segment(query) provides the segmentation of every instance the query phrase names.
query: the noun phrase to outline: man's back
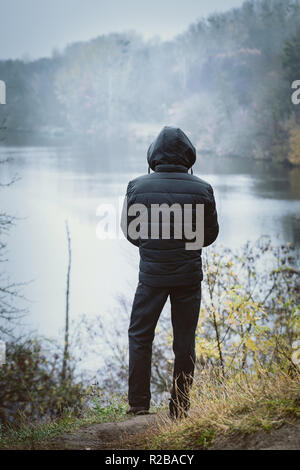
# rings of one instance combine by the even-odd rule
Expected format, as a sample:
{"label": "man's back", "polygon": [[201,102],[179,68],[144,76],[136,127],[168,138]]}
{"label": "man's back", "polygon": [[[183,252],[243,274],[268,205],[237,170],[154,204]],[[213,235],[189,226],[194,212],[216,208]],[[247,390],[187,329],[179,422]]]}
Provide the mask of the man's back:
{"label": "man's back", "polygon": [[[141,237],[137,240],[128,239],[140,248],[140,281],[153,287],[195,284],[203,279],[200,249],[195,249],[186,250],[185,224],[185,210],[191,208],[193,226],[195,230],[196,204],[204,204],[204,241],[203,246],[208,246],[215,240],[218,234],[218,225],[213,190],[207,182],[193,175],[188,173],[188,168],[195,162],[195,150],[191,143],[183,138],[184,134],[178,129],[165,127],[148,152],[148,165],[154,169],[154,173],[139,177],[129,183],[127,190],[127,204],[128,208],[135,204],[141,204],[147,208],[149,225],[147,237]],[[151,215],[151,211],[154,207],[164,205],[170,208],[177,206],[181,211],[182,216],[181,221],[182,238],[175,238],[174,229],[175,217],[173,211],[170,211],[170,219],[166,221],[170,226],[170,237],[162,238],[163,226],[163,221],[162,217],[156,222]],[[151,236],[155,230],[155,224],[158,225],[157,230],[158,238]],[[169,157],[166,159],[166,146]],[[130,224],[130,215],[126,224]]]}

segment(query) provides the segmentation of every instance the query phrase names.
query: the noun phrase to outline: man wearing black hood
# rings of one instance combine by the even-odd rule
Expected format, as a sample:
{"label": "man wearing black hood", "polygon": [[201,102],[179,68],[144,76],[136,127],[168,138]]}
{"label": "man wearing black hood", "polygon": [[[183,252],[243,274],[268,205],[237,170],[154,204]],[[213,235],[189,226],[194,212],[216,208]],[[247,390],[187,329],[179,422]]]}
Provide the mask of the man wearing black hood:
{"label": "man wearing black hood", "polygon": [[[196,149],[181,129],[172,127],[164,127],[150,147],[147,156],[149,167],[149,174],[137,178],[129,182],[122,217],[122,230],[129,241],[139,247],[140,255],[139,281],[133,304],[129,329],[129,414],[145,414],[149,411],[151,397],[150,390],[152,343],[156,325],[167,298],[170,296],[173,333],[173,349],[175,357],[173,376],[173,385],[170,402],[170,414],[172,418],[185,416],[189,408],[189,391],[193,380],[195,357],[195,335],[199,314],[201,298],[201,282],[203,278],[201,256],[201,249],[186,249],[186,239],[173,236],[168,239],[161,237],[162,222],[159,218],[159,237],[133,237],[127,232],[133,217],[128,212],[133,205],[142,204],[150,215],[151,207],[164,204],[169,206],[192,207],[193,216],[197,205],[204,205],[204,247],[213,243],[217,237],[219,229],[213,189],[208,183],[188,172],[196,161]],[[174,217],[169,222],[174,234]],[[154,171],[150,175],[150,168]]]}

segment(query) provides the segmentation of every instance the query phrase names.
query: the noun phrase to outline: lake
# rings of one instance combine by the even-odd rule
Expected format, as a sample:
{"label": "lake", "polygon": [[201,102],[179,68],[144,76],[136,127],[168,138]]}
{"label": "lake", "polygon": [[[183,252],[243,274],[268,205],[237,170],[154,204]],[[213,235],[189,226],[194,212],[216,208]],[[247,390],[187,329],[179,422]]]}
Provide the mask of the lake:
{"label": "lake", "polygon": [[[8,237],[8,245],[6,270],[14,282],[29,282],[21,289],[27,300],[21,304],[28,308],[27,327],[43,335],[56,337],[64,325],[65,291],[67,264],[67,243],[64,220],[68,220],[71,238],[72,252],[70,315],[74,320],[84,313],[90,318],[99,314],[108,321],[118,303],[117,297],[124,293],[129,299],[133,298],[138,276],[138,250],[123,239],[99,240],[96,233],[98,223],[97,208],[104,203],[112,203],[117,209],[119,198],[123,197],[129,180],[147,171],[146,150],[123,155],[122,148],[116,152],[66,148],[44,147],[0,147],[0,160],[6,158],[12,159],[0,167],[1,182],[8,182],[15,174],[20,178],[14,184],[1,190],[1,210],[18,218]],[[220,224],[220,233],[217,243],[232,248],[239,247],[248,240],[255,240],[261,235],[271,235],[276,242],[291,242],[299,246],[300,224],[300,169],[272,165],[268,163],[207,157],[197,160],[193,173],[210,182],[214,188]]]}

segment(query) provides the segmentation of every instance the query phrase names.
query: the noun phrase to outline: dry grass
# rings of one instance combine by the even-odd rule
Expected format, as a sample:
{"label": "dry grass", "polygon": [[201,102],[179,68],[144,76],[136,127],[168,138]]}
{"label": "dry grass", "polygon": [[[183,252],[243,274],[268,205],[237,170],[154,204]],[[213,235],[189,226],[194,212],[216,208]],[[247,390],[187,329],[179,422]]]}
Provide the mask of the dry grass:
{"label": "dry grass", "polygon": [[260,369],[255,374],[249,375],[242,373],[223,379],[211,370],[206,370],[196,379],[193,389],[191,410],[188,418],[174,423],[167,419],[162,417],[159,433],[154,436],[148,436],[146,440],[146,448],[151,449],[199,449],[208,448],[213,442],[216,437],[229,437],[237,433],[248,434],[258,430],[269,431],[282,425],[288,421],[300,417],[300,373],[292,376],[280,370],[270,373]]}

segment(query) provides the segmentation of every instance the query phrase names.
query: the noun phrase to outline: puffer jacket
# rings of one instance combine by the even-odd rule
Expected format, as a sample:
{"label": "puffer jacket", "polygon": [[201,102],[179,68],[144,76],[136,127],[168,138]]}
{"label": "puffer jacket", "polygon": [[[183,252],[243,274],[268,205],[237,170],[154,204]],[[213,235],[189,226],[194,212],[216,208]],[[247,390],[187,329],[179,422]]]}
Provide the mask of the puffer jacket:
{"label": "puffer jacket", "polygon": [[[164,240],[160,235],[159,239],[146,238],[132,239],[128,234],[128,226],[134,217],[128,215],[128,210],[132,204],[143,204],[149,213],[152,204],[166,204],[170,206],[176,203],[182,207],[186,204],[192,204],[192,211],[195,211],[196,204],[204,204],[204,247],[212,244],[218,236],[219,229],[215,202],[213,190],[210,184],[194,175],[187,173],[196,160],[196,149],[181,129],[172,127],[164,127],[148,150],[147,156],[149,167],[155,172],[137,178],[129,182],[126,195],[127,207],[124,205],[121,224],[123,232],[129,241],[140,248],[140,264],[139,281],[153,287],[170,287],[182,285],[193,285],[199,283],[203,278],[201,254],[203,250],[186,250],[186,239],[176,239],[172,237]],[[152,220],[149,214],[149,225]],[[170,225],[174,224],[173,218]]]}

